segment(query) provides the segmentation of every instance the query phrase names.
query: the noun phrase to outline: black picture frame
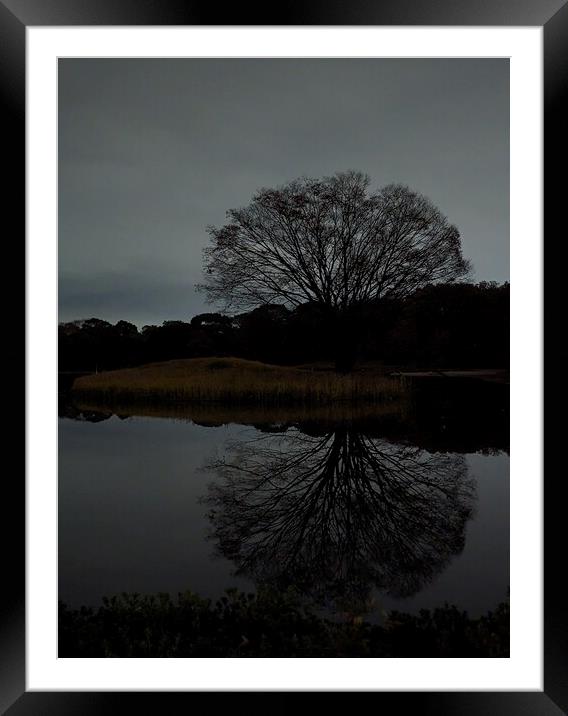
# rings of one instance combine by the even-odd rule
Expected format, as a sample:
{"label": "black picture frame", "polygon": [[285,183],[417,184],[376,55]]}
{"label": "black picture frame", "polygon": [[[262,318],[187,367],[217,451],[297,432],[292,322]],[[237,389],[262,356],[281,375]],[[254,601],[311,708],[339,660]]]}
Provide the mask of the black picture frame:
{"label": "black picture frame", "polygon": [[[9,345],[3,352],[10,374],[5,398],[13,415],[24,411],[20,378],[25,319],[14,310],[16,302],[25,307],[22,294],[24,285],[14,269],[25,257],[25,75],[27,26],[100,25],[461,25],[540,26],[544,27],[545,229],[554,253],[554,268],[561,271],[566,244],[563,234],[566,179],[561,180],[568,155],[566,116],[560,109],[562,100],[568,98],[568,0],[350,0],[288,2],[260,7],[243,3],[224,6],[181,0],[0,0],[0,94],[2,105],[2,151],[5,186],[3,193],[4,227],[11,226],[3,241],[5,308]],[[25,686],[25,484],[23,472],[6,470],[3,479],[5,514],[2,524],[4,553],[4,584],[0,622],[1,657],[0,666],[0,711],[15,716],[27,714],[65,714],[118,713],[130,707],[142,712],[171,713],[187,707],[199,694],[185,693],[28,692]],[[545,486],[544,660],[544,691],[536,692],[373,692],[377,705],[388,713],[396,708],[424,714],[509,714],[554,715],[568,712],[568,671],[566,664],[568,617],[561,565],[565,535],[562,494],[564,477],[559,470]],[[240,708],[241,694],[214,694],[219,708]],[[546,297],[552,307],[562,302],[555,292],[561,281],[560,274],[551,279]],[[13,452],[23,423],[14,417],[8,443]],[[561,445],[562,421],[552,426],[550,445]],[[297,695],[291,691],[278,696],[279,708],[286,708]],[[260,699],[248,700],[246,708],[266,709],[266,693]],[[557,343],[550,351],[557,359],[566,355]],[[270,710],[275,708],[276,700],[271,699]],[[556,401],[561,389],[555,386]]]}

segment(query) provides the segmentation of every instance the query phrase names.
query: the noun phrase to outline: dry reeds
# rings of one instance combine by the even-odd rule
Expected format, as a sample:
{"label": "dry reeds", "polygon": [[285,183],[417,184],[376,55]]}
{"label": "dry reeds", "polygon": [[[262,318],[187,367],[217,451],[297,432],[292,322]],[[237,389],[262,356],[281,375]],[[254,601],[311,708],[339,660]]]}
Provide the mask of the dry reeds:
{"label": "dry reeds", "polygon": [[273,365],[233,358],[200,358],[156,363],[134,368],[111,371],[77,378],[73,387],[74,396],[101,401],[145,401],[201,402],[210,401],[259,405],[314,404],[333,403],[343,401],[380,402],[396,400],[406,393],[405,379],[388,377],[378,373],[355,373],[343,376],[332,372],[314,371],[306,367],[299,368]]}

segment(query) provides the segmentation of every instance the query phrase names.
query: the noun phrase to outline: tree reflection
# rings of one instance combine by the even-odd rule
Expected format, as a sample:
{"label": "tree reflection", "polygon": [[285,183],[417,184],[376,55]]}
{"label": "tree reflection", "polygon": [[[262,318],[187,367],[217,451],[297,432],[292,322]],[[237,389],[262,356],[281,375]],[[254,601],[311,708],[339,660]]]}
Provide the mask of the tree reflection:
{"label": "tree reflection", "polygon": [[373,586],[394,596],[410,596],[418,591],[446,566],[450,559],[464,548],[466,522],[472,513],[475,491],[463,455],[430,453],[420,449],[373,438],[343,425],[322,435],[308,435],[295,429],[282,434],[262,434],[251,440],[230,442],[225,457],[207,465],[219,478],[210,487],[206,500],[219,552],[236,563],[238,572],[262,583],[283,588],[292,585],[323,603],[365,603]]}

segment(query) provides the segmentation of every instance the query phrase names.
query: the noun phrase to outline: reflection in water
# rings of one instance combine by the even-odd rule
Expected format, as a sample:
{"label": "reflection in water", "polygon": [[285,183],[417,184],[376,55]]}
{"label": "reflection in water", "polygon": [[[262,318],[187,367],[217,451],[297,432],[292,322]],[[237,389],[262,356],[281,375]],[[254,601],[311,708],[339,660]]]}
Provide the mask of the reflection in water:
{"label": "reflection in water", "polygon": [[237,572],[258,582],[282,588],[293,586],[320,602],[365,609],[372,587],[397,597],[414,595],[446,566],[464,547],[466,523],[473,511],[475,488],[462,455],[434,453],[372,437],[343,424],[320,435],[308,435],[294,428],[283,434],[259,434],[252,440],[230,441],[226,458],[209,463],[206,469],[217,475],[205,499],[219,552],[237,565]]}
{"label": "reflection in water", "polygon": [[264,431],[296,426],[305,432],[324,429],[331,430],[339,424],[349,424],[368,434],[378,435],[395,442],[405,441],[430,451],[496,454],[509,451],[509,385],[470,379],[427,378],[420,381],[402,399],[382,404],[342,402],[312,406],[276,406],[253,404],[128,402],[122,401],[80,403],[76,404],[64,395],[60,396],[59,413],[61,417],[90,422],[103,421],[115,415],[121,419],[133,416],[164,418],[210,427],[233,424],[249,425]]}

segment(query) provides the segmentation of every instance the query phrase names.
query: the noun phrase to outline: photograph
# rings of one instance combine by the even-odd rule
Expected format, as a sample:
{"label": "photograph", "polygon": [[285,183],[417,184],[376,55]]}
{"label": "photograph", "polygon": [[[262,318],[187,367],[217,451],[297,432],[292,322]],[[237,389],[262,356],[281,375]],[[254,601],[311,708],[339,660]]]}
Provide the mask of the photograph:
{"label": "photograph", "polygon": [[510,64],[508,58],[137,58],[59,58],[57,72],[58,411],[58,657],[292,657],[508,658],[510,589],[509,398],[510,324]]}
{"label": "photograph", "polygon": [[[278,695],[279,706],[303,694],[369,693],[378,709],[444,716],[568,715],[564,570],[564,480],[544,475],[544,237],[549,269],[564,270],[566,128],[568,0],[422,0],[417,4],[362,0],[209,7],[183,0],[0,0],[0,98],[4,131],[6,296],[9,425],[5,442],[11,448],[24,426],[24,476],[4,479],[5,587],[0,608],[0,714],[181,713],[210,693],[233,704],[251,693]],[[547,321],[552,322],[563,280],[549,277]],[[548,451],[563,445],[562,420],[549,421]],[[560,329],[547,363],[565,354]],[[23,354],[22,381],[15,374],[18,344]],[[562,382],[557,370],[553,394],[562,405]]]}

